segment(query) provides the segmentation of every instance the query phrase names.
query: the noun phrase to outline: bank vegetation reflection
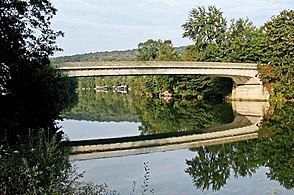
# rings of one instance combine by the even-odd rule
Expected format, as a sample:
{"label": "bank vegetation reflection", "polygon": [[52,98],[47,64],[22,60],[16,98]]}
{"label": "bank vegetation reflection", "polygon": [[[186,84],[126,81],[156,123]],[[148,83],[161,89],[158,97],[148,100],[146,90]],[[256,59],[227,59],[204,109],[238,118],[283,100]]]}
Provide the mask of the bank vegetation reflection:
{"label": "bank vegetation reflection", "polygon": [[266,167],[270,170],[266,174],[270,180],[277,180],[280,184],[282,186],[289,190],[294,189],[294,184],[293,180],[294,176],[294,164],[293,143],[294,135],[293,131],[294,125],[293,118],[294,104],[280,104],[275,106],[274,112],[266,114],[259,133],[259,138],[257,139],[211,146],[207,146],[189,149],[196,153],[194,158],[185,160],[188,168],[184,171],[190,175],[196,188],[204,190],[211,189],[217,191],[224,187],[231,176],[240,177],[251,176],[261,167]]}

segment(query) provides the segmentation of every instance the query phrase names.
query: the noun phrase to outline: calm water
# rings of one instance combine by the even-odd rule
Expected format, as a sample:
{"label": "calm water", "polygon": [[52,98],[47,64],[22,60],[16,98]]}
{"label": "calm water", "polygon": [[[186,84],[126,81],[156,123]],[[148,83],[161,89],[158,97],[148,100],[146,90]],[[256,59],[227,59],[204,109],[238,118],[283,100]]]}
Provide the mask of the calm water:
{"label": "calm water", "polygon": [[[293,135],[292,128],[288,123],[289,134],[282,134],[283,141],[276,135],[279,139],[272,138],[271,140],[262,138],[247,140],[239,142],[196,148],[184,148],[162,152],[156,151],[144,154],[108,158],[77,160],[73,162],[80,172],[86,171],[83,180],[101,184],[106,183],[110,190],[116,190],[122,194],[141,194],[145,188],[150,195],[152,191],[156,194],[285,194],[294,194],[293,187]],[[128,94],[96,93],[89,91],[79,93],[80,99],[78,105],[66,114],[66,120],[59,122],[70,140],[81,140],[102,138],[121,137],[138,135],[157,134],[186,131],[193,133],[200,133],[205,129],[213,129],[226,124],[234,124],[235,116],[246,113],[252,122],[258,117],[249,116],[251,112],[258,113],[260,109],[258,103],[251,108],[246,103],[238,106],[226,103],[218,104],[197,101],[177,100],[167,103],[159,99],[150,99],[136,100]],[[291,119],[293,111],[293,105],[281,109],[285,115],[292,125]],[[265,123],[264,128],[272,128],[272,120]],[[276,120],[283,121],[281,114]],[[282,144],[289,146],[285,148]]]}
{"label": "calm water", "polygon": [[98,184],[107,183],[111,189],[115,189],[123,194],[131,194],[134,180],[136,183],[136,194],[140,194],[144,180],[144,162],[148,162],[148,166],[150,169],[150,183],[149,190],[154,189],[155,194],[237,194],[271,194],[272,190],[276,189],[281,194],[291,194],[291,192],[280,186],[278,181],[272,181],[268,179],[266,173],[269,172],[268,168],[262,167],[256,170],[256,171],[252,176],[238,177],[234,177],[233,171],[230,171],[230,177],[226,182],[226,184],[217,191],[215,191],[211,188],[203,190],[196,187],[193,183],[193,179],[189,174],[185,172],[187,168],[186,160],[190,160],[198,154],[187,149],[183,150],[180,150],[139,155],[116,158],[98,159],[75,162],[80,171],[85,171],[85,175],[84,179],[88,181],[92,181]]}
{"label": "calm water", "polygon": [[74,120],[68,119],[66,120],[61,122],[62,127],[63,126],[68,138],[73,141],[78,140],[85,140],[99,138],[101,139],[106,138],[118,137],[139,135],[138,127],[140,126],[140,123],[136,122],[130,122],[126,121],[122,122],[104,122],[94,121],[78,120]]}

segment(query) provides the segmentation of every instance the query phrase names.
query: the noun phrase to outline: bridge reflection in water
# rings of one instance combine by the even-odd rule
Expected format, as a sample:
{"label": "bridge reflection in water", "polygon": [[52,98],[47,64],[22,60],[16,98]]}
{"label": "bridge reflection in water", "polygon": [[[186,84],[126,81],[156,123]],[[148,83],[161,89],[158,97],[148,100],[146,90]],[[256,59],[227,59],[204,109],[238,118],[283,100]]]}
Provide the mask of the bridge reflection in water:
{"label": "bridge reflection in water", "polygon": [[216,127],[204,129],[202,134],[198,134],[175,136],[161,138],[159,137],[153,138],[142,136],[136,136],[125,138],[102,139],[77,141],[67,141],[62,144],[67,146],[72,146],[72,154],[71,158],[74,160],[82,160],[104,158],[124,156],[166,151],[188,148],[192,148],[211,145],[215,145],[257,138],[259,127],[263,119],[263,117],[269,110],[269,102],[247,102],[237,101],[231,103],[236,116],[233,122]]}

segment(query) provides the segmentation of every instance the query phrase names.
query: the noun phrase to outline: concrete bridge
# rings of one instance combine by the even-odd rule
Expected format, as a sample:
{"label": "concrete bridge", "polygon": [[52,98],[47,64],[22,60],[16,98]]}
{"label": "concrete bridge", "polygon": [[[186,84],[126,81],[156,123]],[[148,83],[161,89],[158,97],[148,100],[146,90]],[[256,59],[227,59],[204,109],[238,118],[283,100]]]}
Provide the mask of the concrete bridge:
{"label": "concrete bridge", "polygon": [[268,102],[251,102],[251,103],[239,101],[235,101],[232,105],[236,116],[232,123],[226,124],[220,126],[204,129],[202,134],[196,134],[149,139],[142,136],[136,136],[128,138],[123,138],[103,139],[67,142],[62,143],[69,146],[72,146],[72,154],[71,159],[76,160],[82,160],[114,157],[130,155],[134,155],[157,152],[168,151],[187,148],[194,148],[204,146],[214,145],[240,141],[243,140],[254,139],[258,137],[258,131],[264,115],[267,113],[270,107]]}
{"label": "concrete bridge", "polygon": [[172,61],[100,61],[95,62],[81,62],[65,63],[61,64],[59,68],[64,71],[66,71],[69,77],[105,76],[121,76],[144,75],[207,75],[232,78],[235,83],[232,92],[232,100],[261,101],[267,101],[269,98],[269,94],[259,78],[256,64],[246,63],[231,63],[209,62],[194,62]]}

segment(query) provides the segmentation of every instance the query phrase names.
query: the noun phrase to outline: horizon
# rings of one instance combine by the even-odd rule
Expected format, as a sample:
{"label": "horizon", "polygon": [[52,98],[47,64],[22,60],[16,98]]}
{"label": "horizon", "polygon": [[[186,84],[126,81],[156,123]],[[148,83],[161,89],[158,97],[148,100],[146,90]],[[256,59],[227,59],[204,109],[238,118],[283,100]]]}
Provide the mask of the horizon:
{"label": "horizon", "polygon": [[196,0],[191,2],[190,0],[184,0],[180,2],[176,0],[146,0],[138,1],[132,0],[115,2],[115,0],[104,1],[102,0],[67,0],[61,1],[55,0],[51,0],[54,7],[58,9],[56,16],[53,18],[51,27],[55,30],[60,30],[65,33],[65,37],[61,37],[57,39],[57,45],[63,49],[63,52],[57,52],[51,57],[56,57],[78,55],[89,53],[101,52],[122,51],[136,49],[140,42],[144,42],[148,39],[160,40],[171,40],[175,48],[176,47],[186,46],[194,43],[187,38],[182,38],[183,30],[181,27],[186,21],[191,10],[199,6],[204,6],[215,5],[223,14],[229,24],[231,19],[244,18],[248,18],[255,26],[260,27],[272,18],[272,16],[277,15],[284,9],[294,9],[294,2],[291,0],[276,1],[272,0],[263,0],[257,1],[249,0],[245,2],[238,0],[232,2],[228,0],[221,0],[216,2],[212,0]]}

